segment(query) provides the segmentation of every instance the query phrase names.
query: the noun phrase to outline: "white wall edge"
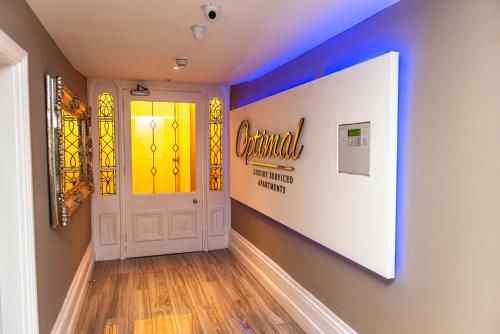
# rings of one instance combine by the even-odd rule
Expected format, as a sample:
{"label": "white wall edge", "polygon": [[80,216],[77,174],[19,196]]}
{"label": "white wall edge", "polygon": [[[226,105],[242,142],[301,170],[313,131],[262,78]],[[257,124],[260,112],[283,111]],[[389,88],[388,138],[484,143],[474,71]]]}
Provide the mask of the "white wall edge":
{"label": "white wall edge", "polygon": [[32,333],[38,333],[38,311],[36,265],[35,231],[32,172],[31,144],[29,93],[28,88],[29,84],[28,61],[27,55],[16,67],[15,73],[16,77],[17,93],[16,100],[20,104],[16,105],[17,115],[16,143],[18,148],[17,156],[18,176],[18,186],[19,192],[18,205],[18,218],[20,223],[18,241],[21,258],[22,267],[21,278],[22,286],[23,316],[24,328]]}
{"label": "white wall edge", "polygon": [[74,333],[87,291],[89,282],[91,278],[95,261],[95,256],[93,242],[90,242],[76,273],[67,294],[60,312],[51,333],[54,334],[69,334]]}
{"label": "white wall edge", "polygon": [[12,39],[2,30],[0,28],[0,59],[8,64],[15,64],[20,62],[28,56],[27,52],[23,49]]}
{"label": "white wall edge", "polygon": [[17,205],[17,216],[11,221],[17,228],[16,235],[9,235],[13,242],[10,256],[17,256],[19,260],[19,271],[12,272],[10,276],[19,278],[19,285],[9,287],[16,290],[17,300],[7,299],[3,301],[15,308],[20,304],[20,318],[8,321],[0,315],[0,333],[4,328],[5,324],[9,322],[7,329],[12,330],[16,329],[25,333],[39,333],[38,316],[35,240],[33,191],[31,151],[30,118],[28,57],[28,53],[22,48],[0,28],[0,62],[11,65],[13,77],[13,101],[14,107],[12,111],[14,115],[15,138],[16,150],[15,164],[18,171],[16,178],[17,188],[17,195],[10,205]]}
{"label": "white wall edge", "polygon": [[234,230],[231,230],[230,237],[229,248],[232,254],[246,267],[271,295],[288,313],[306,333],[315,334],[358,334],[354,330],[296,281],[271,259],[246,239]]}

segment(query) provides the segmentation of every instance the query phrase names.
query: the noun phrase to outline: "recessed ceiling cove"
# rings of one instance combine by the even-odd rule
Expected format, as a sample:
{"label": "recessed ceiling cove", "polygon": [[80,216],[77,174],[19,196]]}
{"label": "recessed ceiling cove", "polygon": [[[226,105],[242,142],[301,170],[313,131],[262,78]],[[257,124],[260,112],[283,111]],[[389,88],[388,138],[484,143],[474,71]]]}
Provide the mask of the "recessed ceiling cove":
{"label": "recessed ceiling cove", "polygon": [[[208,21],[202,7],[210,1],[196,0],[159,0],[135,1],[129,0],[111,1],[93,0],[79,1],[53,0],[49,3],[45,0],[26,0],[32,9],[74,67],[88,78],[159,80],[170,79],[174,81],[196,83],[237,83],[255,78],[281,65],[400,0],[391,0],[230,0],[213,1],[221,8],[216,20]],[[178,55],[189,57],[189,67],[179,71],[171,70]],[[191,29],[193,25],[206,25],[205,37],[200,40],[194,38]]]}

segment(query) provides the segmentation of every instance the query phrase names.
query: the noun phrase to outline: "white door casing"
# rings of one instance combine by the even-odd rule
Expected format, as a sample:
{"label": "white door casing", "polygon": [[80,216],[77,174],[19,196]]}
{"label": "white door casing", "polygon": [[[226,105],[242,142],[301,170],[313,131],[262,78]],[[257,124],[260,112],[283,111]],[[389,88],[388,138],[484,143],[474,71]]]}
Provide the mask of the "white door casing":
{"label": "white door casing", "polygon": [[[92,130],[93,153],[94,182],[96,190],[91,198],[92,216],[92,234],[97,260],[105,260],[118,259],[122,258],[122,254],[121,249],[122,245],[121,240],[123,235],[121,226],[120,203],[120,188],[121,174],[119,171],[121,155],[120,142],[122,117],[121,116],[122,105],[120,101],[119,89],[114,81],[89,79],[88,82],[88,98],[89,104],[92,108]],[[100,173],[99,136],[98,111],[97,101],[98,97],[102,93],[110,93],[114,98],[115,157],[116,162],[116,185],[117,195],[101,195]]]}
{"label": "white door casing", "polygon": [[[223,108],[222,112],[223,118],[223,140],[222,145],[223,166],[222,191],[215,191],[207,190],[207,208],[206,213],[207,228],[206,249],[210,250],[228,248],[231,216],[229,190],[230,190],[229,177],[229,153],[230,149],[229,144],[229,114],[230,116],[229,103],[230,96],[229,91],[229,87],[219,86],[209,86],[207,89],[207,102],[209,103],[212,98],[217,97],[222,99]],[[209,144],[204,144],[208,151]],[[208,170],[208,160],[205,168]]]}
{"label": "white door casing", "polygon": [[2,188],[0,195],[0,208],[3,216],[0,222],[0,276],[0,333],[38,333],[38,316],[35,249],[34,240],[34,222],[32,176],[30,122],[30,116],[28,86],[28,54],[0,29],[0,110],[4,127],[0,134],[0,142],[2,146],[2,158],[10,163],[4,163],[0,168],[0,181]]}
{"label": "white door casing", "polygon": [[[96,192],[92,198],[92,216],[93,238],[95,246],[97,260],[108,260],[130,257],[125,248],[125,239],[129,240],[134,237],[140,240],[144,238],[157,239],[161,227],[161,233],[168,238],[170,225],[170,239],[184,243],[191,238],[179,239],[179,233],[172,234],[172,230],[181,226],[186,230],[181,233],[188,236],[190,215],[186,212],[182,214],[185,207],[171,207],[170,211],[154,212],[150,215],[144,215],[144,211],[139,210],[135,216],[130,216],[131,223],[135,219],[137,225],[143,224],[150,233],[134,233],[133,229],[126,233],[125,211],[127,207],[126,198],[127,179],[123,176],[127,173],[124,152],[126,142],[124,129],[129,128],[129,122],[125,128],[125,101],[130,95],[130,90],[135,88],[138,83],[150,89],[152,93],[165,94],[179,97],[185,94],[198,96],[202,107],[197,109],[197,117],[201,122],[201,130],[197,135],[202,141],[197,145],[197,149],[202,153],[201,160],[202,174],[197,183],[197,189],[203,184],[203,188],[199,194],[197,207],[201,212],[201,217],[199,221],[202,234],[202,250],[207,250],[227,248],[230,225],[230,215],[228,150],[229,134],[229,88],[224,86],[213,86],[182,84],[148,81],[143,82],[116,80],[89,79],[88,86],[89,101],[93,111],[94,174],[96,181]],[[101,92],[108,92],[114,96],[115,106],[115,138],[117,173],[116,179],[117,195],[105,196],[100,195],[99,172],[99,141],[97,111],[97,98]],[[223,191],[208,191],[208,102],[213,97],[219,97],[223,102],[223,110],[224,114],[223,129]]]}

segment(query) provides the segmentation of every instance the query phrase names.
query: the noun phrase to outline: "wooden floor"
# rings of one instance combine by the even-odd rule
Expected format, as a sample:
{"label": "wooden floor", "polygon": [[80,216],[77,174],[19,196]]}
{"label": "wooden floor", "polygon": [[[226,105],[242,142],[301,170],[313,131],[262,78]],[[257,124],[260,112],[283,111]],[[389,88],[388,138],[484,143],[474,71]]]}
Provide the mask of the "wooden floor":
{"label": "wooden floor", "polygon": [[89,288],[77,327],[76,333],[98,333],[102,334],[131,333],[151,333],[158,334],[177,333],[181,334],[198,333],[304,333],[297,325],[240,263],[226,250],[203,253],[193,253],[130,259],[122,261],[113,261],[97,262],[94,271],[93,282]]}

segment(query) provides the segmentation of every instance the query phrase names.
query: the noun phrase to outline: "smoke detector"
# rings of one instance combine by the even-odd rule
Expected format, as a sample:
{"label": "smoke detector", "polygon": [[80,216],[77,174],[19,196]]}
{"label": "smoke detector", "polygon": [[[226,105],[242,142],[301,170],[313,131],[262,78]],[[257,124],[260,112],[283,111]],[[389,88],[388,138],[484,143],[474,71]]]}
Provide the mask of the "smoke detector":
{"label": "smoke detector", "polygon": [[176,60],[176,65],[174,66],[173,67],[174,70],[178,70],[182,68],[186,68],[188,64],[188,59],[185,57],[177,57]]}
{"label": "smoke detector", "polygon": [[206,27],[201,25],[194,25],[191,27],[193,35],[195,38],[200,40],[201,39],[204,37],[206,31]]}

